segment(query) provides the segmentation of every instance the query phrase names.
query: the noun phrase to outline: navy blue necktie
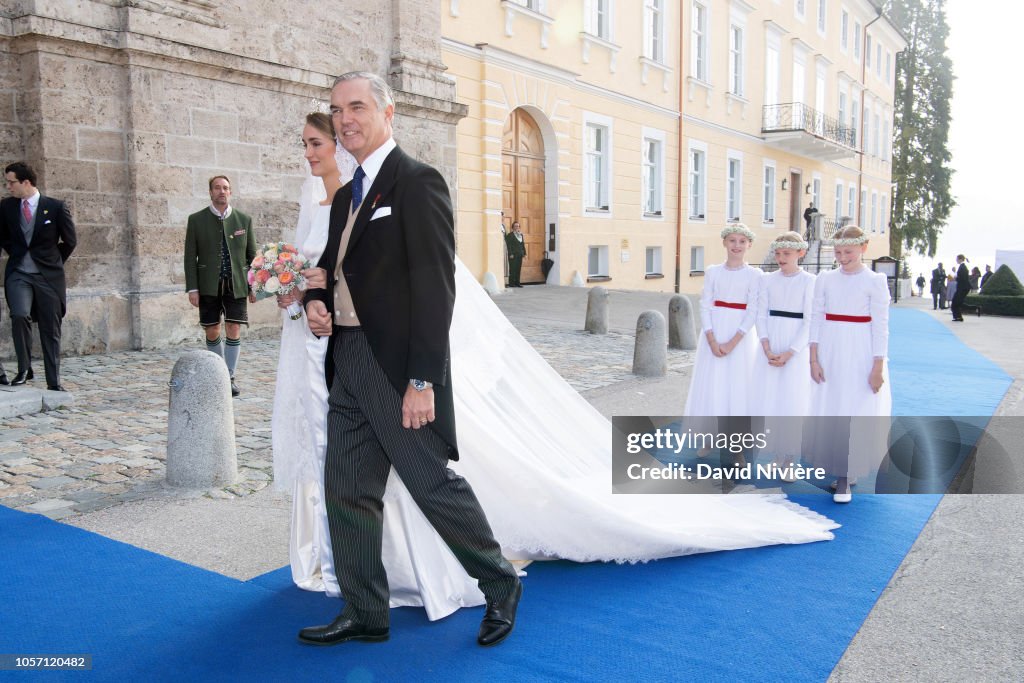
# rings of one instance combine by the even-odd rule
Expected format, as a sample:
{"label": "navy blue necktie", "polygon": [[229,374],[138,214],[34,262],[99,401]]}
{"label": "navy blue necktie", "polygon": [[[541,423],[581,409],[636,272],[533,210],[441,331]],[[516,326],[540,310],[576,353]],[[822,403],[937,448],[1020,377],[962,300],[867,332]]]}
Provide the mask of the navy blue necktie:
{"label": "navy blue necktie", "polygon": [[352,209],[353,211],[357,210],[363,198],[363,180],[366,175],[361,166],[357,166],[352,181]]}

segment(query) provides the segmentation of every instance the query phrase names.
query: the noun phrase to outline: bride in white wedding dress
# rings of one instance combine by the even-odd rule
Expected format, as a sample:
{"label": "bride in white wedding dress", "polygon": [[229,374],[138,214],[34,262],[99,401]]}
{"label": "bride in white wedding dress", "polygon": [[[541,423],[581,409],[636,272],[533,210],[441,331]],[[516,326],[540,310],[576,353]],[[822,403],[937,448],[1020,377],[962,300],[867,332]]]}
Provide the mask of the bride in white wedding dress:
{"label": "bride in white wedding dress", "polygon": [[[456,258],[456,300],[450,335],[450,352],[460,459],[449,466],[470,481],[506,557],[511,560],[552,559],[630,562],[704,552],[831,539],[835,523],[778,495],[612,495],[611,425],[541,358],[504,316],[462,263]],[[325,454],[327,397],[323,368],[326,341],[313,338],[303,318],[294,322],[285,314],[273,418],[274,469],[277,487],[294,492],[290,554],[293,579],[299,587],[339,596],[322,496],[322,471]],[[387,571],[392,606],[423,606],[430,620],[444,617],[460,607],[484,604],[483,596],[417,507],[393,470],[384,500],[383,561]],[[328,210],[319,208],[324,194],[321,186],[318,194],[305,192],[295,243],[315,263],[326,243]],[[341,181],[347,182],[354,164],[339,153]],[[325,178],[323,165],[313,175]]]}

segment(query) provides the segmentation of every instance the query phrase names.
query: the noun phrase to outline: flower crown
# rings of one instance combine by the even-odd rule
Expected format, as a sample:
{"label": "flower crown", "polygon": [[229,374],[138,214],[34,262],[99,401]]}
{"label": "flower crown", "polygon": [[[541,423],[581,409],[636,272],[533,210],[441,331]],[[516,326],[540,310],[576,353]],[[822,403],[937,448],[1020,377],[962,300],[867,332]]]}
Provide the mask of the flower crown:
{"label": "flower crown", "polygon": [[802,240],[799,241],[776,239],[769,246],[769,251],[771,252],[780,249],[806,250],[809,246],[807,242]]}
{"label": "flower crown", "polygon": [[722,229],[720,236],[723,240],[731,234],[739,234],[745,237],[752,242],[755,240],[755,235],[748,227],[741,223],[734,223],[736,224],[731,224]]}
{"label": "flower crown", "polygon": [[844,238],[836,240],[835,239],[828,241],[833,247],[850,246],[859,246],[868,243],[869,239],[868,235],[866,234],[859,237]]}

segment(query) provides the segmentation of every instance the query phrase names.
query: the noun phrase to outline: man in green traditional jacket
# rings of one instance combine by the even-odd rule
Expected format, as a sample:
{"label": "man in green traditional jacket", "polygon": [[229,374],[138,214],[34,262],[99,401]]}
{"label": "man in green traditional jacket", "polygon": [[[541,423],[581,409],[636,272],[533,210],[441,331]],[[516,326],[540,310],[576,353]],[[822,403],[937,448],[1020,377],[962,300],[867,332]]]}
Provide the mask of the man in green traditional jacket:
{"label": "man in green traditional jacket", "polygon": [[[248,325],[246,299],[254,303],[255,297],[248,287],[247,274],[249,265],[256,255],[256,245],[251,218],[230,206],[231,186],[227,176],[219,175],[209,179],[210,207],[188,216],[184,255],[184,269],[189,302],[199,308],[201,325],[206,333],[206,348],[224,358],[231,380],[232,396],[238,396],[240,392],[235,382],[235,371],[240,351],[240,325]],[[223,317],[226,337],[222,344],[220,325]]]}

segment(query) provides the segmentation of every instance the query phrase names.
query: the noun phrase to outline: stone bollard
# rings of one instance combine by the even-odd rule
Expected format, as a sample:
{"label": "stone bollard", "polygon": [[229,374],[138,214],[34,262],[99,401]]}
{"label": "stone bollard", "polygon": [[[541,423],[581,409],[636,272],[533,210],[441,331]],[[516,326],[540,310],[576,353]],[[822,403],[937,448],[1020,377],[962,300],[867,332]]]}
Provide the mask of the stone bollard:
{"label": "stone bollard", "polygon": [[632,374],[649,377],[666,376],[667,369],[666,320],[659,311],[646,311],[639,316],[637,324]]}
{"label": "stone bollard", "polygon": [[608,330],[608,293],[605,288],[598,286],[591,289],[588,294],[588,299],[585,326],[585,330],[593,334],[606,334]]}
{"label": "stone bollard", "polygon": [[204,349],[183,353],[173,367],[170,388],[166,466],[166,478],[169,485],[187,488],[211,488],[227,486],[235,482],[238,474],[237,469],[233,408],[228,373],[224,361],[217,355]]}
{"label": "stone bollard", "polygon": [[676,295],[671,298],[669,305],[669,349],[695,350],[697,346],[697,340],[692,305],[688,297],[681,295]]}
{"label": "stone bollard", "polygon": [[487,293],[493,296],[499,294],[502,290],[495,275],[489,271],[484,274],[482,285]]}

